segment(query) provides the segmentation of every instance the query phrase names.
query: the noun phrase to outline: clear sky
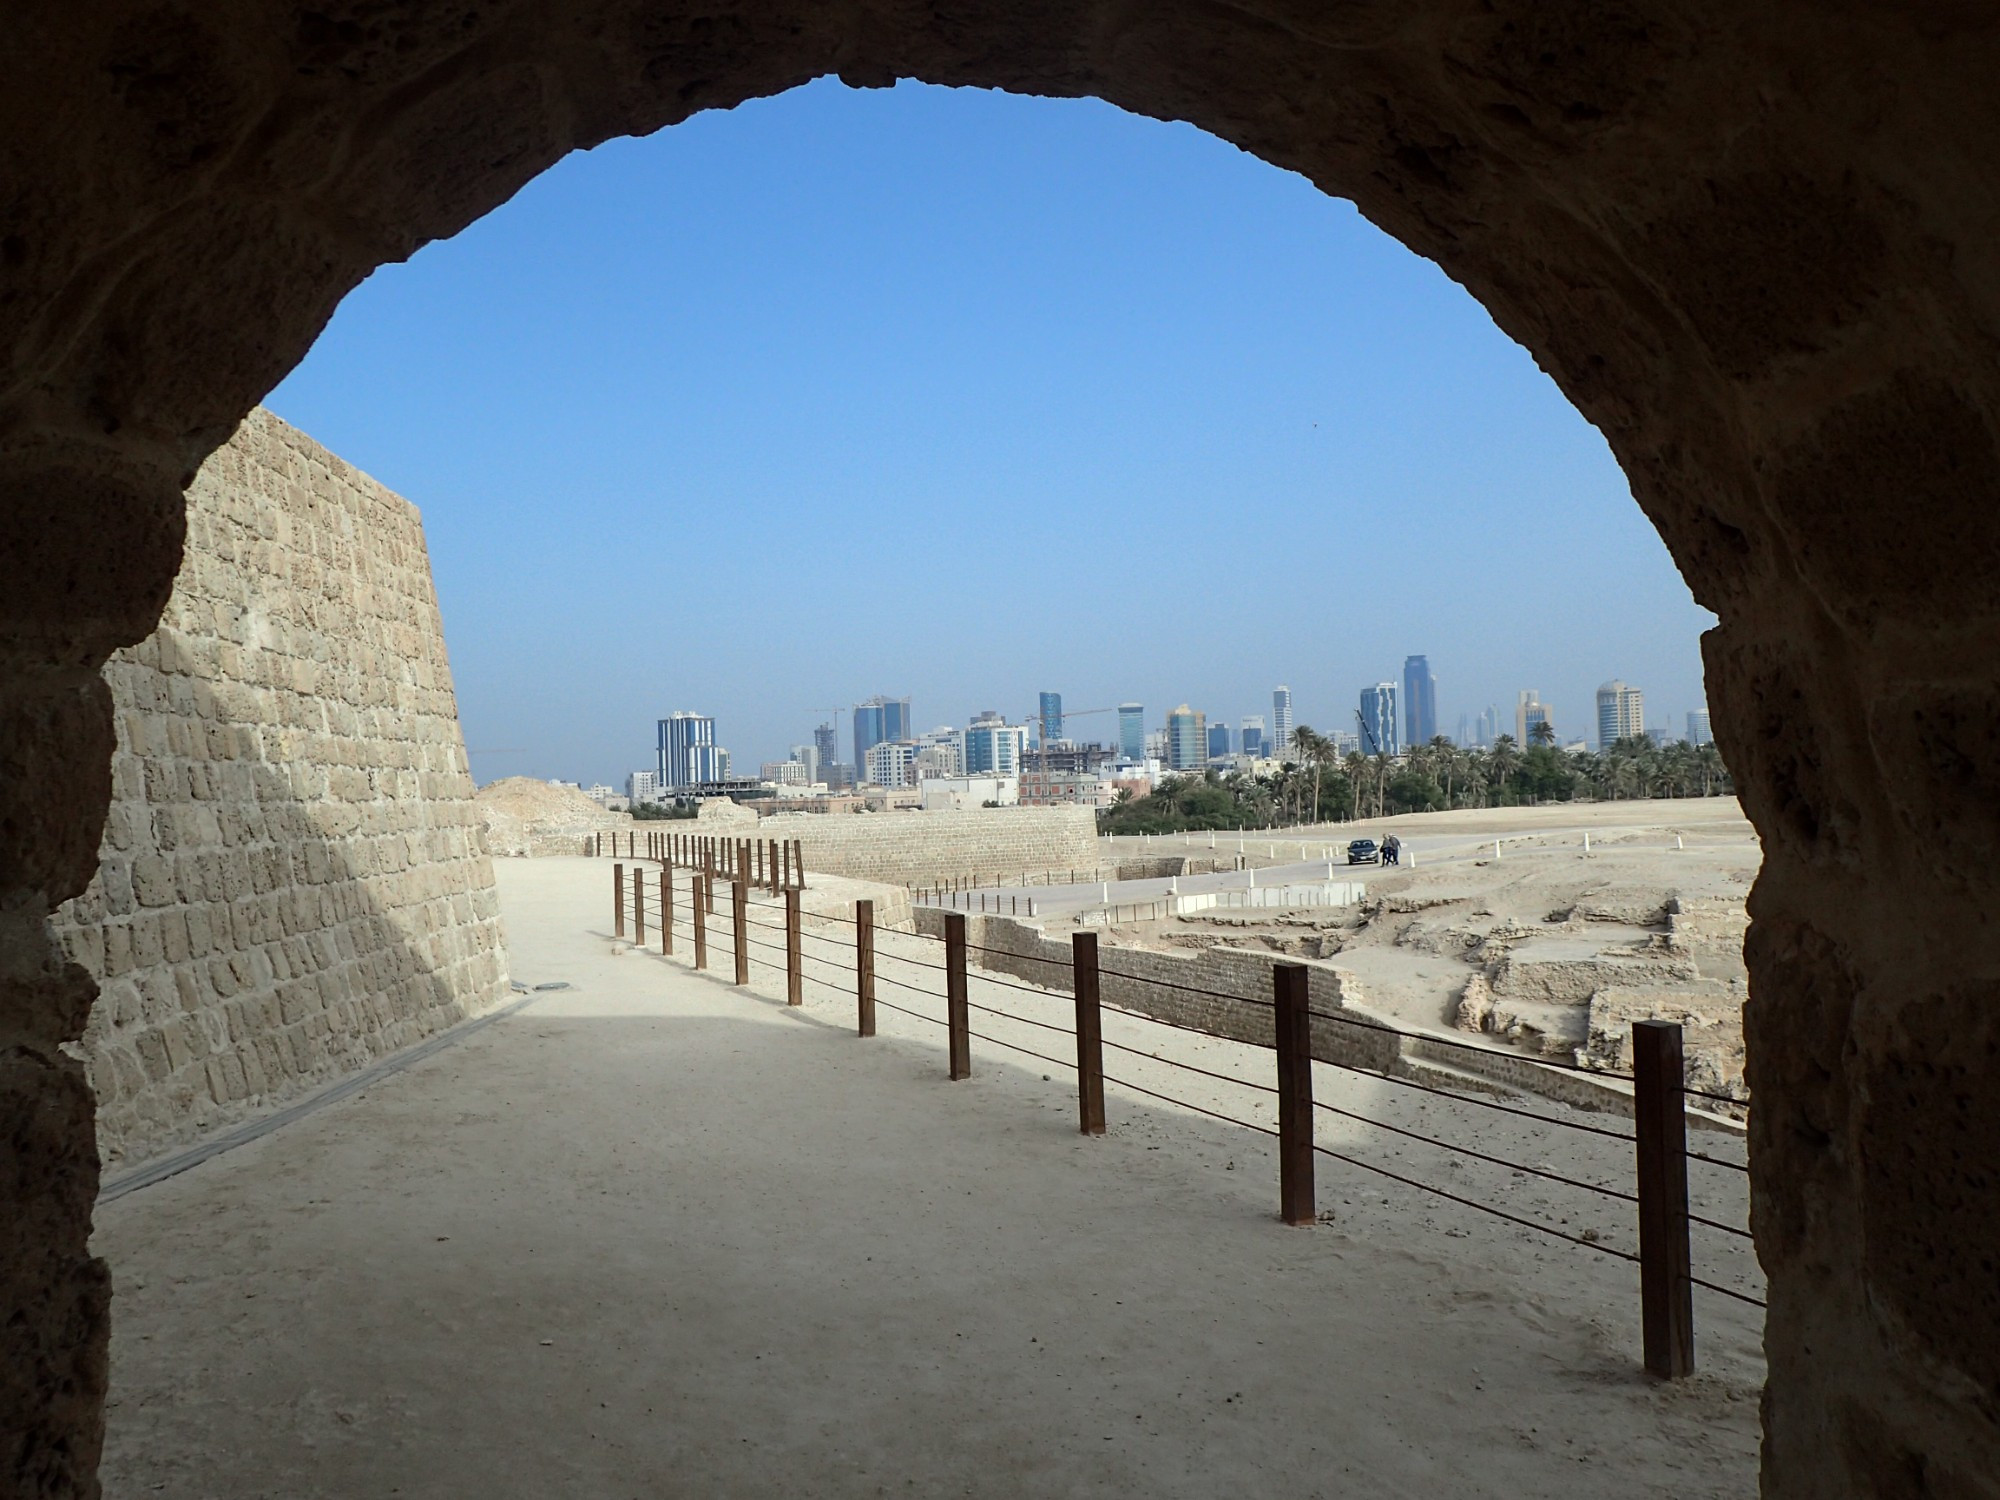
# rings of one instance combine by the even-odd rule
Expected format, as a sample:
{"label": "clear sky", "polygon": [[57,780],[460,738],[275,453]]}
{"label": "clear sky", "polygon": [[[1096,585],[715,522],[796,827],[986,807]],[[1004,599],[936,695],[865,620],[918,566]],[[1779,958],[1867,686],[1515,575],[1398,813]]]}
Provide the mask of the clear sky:
{"label": "clear sky", "polygon": [[[1134,118],[1103,104],[920,87],[858,92],[831,80],[568,159],[463,234],[380,271],[348,298],[304,363],[268,399],[273,410],[422,507],[474,774],[611,781],[651,764],[655,718],[679,708],[712,713],[739,770],[782,756],[825,715],[877,692],[910,696],[923,729],[994,708],[1025,721],[1045,688],[1077,711],[1142,700],[1151,726],[1182,701],[1229,721],[1269,711],[1272,685],[1291,685],[1300,723],[1352,731],[1358,691],[1423,651],[1437,676],[1440,727],[1536,687],[1565,735],[1590,735],[1595,685],[1616,675],[1645,689],[1650,724],[1703,704],[1698,636],[1714,620],[1695,604],[1601,438],[1466,293],[1336,199],[1193,128]],[[1114,716],[1076,719],[1071,734],[1113,741]]]}

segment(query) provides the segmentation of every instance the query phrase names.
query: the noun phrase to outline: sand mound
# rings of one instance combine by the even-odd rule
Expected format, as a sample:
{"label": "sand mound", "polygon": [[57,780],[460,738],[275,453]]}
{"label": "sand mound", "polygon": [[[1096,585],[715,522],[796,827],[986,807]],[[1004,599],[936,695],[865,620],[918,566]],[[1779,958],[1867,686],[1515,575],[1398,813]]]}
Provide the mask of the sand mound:
{"label": "sand mound", "polygon": [[495,857],[581,853],[585,837],[600,830],[631,826],[626,814],[607,812],[576,788],[527,777],[509,777],[480,788],[475,797],[487,825],[489,850]]}

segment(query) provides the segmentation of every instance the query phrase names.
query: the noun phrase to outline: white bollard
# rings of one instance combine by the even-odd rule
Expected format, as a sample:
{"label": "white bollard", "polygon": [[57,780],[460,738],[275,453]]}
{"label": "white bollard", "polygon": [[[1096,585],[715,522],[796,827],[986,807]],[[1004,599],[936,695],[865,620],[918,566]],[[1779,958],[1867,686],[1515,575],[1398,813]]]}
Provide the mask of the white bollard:
{"label": "white bollard", "polygon": [[1502,857],[1501,852],[1501,842],[1497,837],[1494,842],[1494,859],[1498,860]]}
{"label": "white bollard", "polygon": [[1586,856],[1590,853],[1590,836],[1587,830],[1583,833],[1583,851]]}
{"label": "white bollard", "polygon": [[1676,837],[1676,847],[1678,851],[1684,849],[1684,843],[1681,835],[1677,834]]}
{"label": "white bollard", "polygon": [[1101,899],[1105,904],[1109,905],[1109,886],[1107,882],[1101,884]]}
{"label": "white bollard", "polygon": [[1179,895],[1178,884],[1178,876],[1170,877],[1170,882],[1169,895]]}
{"label": "white bollard", "polygon": [[1032,919],[1036,914],[1036,905],[1035,898],[1031,896],[1028,899],[1028,914]]}
{"label": "white bollard", "polygon": [[1254,889],[1256,885],[1256,872],[1253,867],[1248,871],[1249,881],[1249,888]]}

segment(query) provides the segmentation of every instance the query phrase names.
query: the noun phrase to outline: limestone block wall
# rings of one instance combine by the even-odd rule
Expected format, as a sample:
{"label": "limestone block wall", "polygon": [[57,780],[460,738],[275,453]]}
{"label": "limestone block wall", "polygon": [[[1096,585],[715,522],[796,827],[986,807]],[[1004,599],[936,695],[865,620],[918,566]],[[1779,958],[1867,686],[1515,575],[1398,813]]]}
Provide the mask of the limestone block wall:
{"label": "limestone block wall", "polygon": [[1098,858],[1094,811],[1083,807],[1015,808],[857,814],[778,814],[761,820],[746,836],[800,840],[807,870],[892,883],[925,883],[963,877],[984,877],[1094,867]]}
{"label": "limestone block wall", "polygon": [[[1276,963],[1299,961],[1282,955],[1224,948],[1175,953],[1099,944],[1100,999],[1108,1004],[1239,1041],[1269,1047],[1275,1042],[1272,969]],[[1057,990],[1071,991],[1071,944],[1046,937],[1039,926],[1006,916],[966,914],[969,963]],[[1394,1070],[1400,1056],[1401,1039],[1392,1033],[1316,1016],[1311,1023],[1311,1048],[1314,1058],[1384,1071]],[[1324,964],[1307,963],[1310,1009],[1328,1015],[1348,1008],[1345,972]],[[946,911],[923,905],[916,910],[917,931],[941,939]]]}
{"label": "limestone block wall", "polygon": [[105,1161],[135,1160],[297,1094],[494,1005],[507,986],[493,875],[468,770],[420,518],[416,508],[260,409],[208,460],[188,494],[188,543],[171,602],[155,634],[104,667],[118,719],[112,798],[96,881],[51,920],[62,946],[103,986],[81,1048],[98,1101],[98,1142]]}

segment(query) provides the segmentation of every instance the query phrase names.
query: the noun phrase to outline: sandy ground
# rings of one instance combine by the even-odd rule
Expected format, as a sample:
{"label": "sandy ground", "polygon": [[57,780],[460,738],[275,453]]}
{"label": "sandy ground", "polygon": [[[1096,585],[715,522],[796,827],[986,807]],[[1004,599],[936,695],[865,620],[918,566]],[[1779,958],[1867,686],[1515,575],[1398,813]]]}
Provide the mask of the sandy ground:
{"label": "sandy ground", "polygon": [[[1697,1291],[1698,1377],[1668,1386],[1640,1373],[1635,1268],[1321,1158],[1320,1199],[1332,1222],[1295,1230],[1279,1224],[1269,1138],[1111,1086],[1107,1138],[1078,1136],[1070,1071],[975,1040],[975,1077],[947,1083],[938,1026],[884,1009],[877,1040],[855,1038],[846,975],[817,963],[803,1010],[784,1008],[780,974],[760,961],[748,991],[710,975],[611,942],[603,863],[553,858],[499,866],[516,978],[572,984],[355,1096],[99,1211],[97,1243],[117,1282],[106,1493],[196,1496],[1243,1496],[1748,1497],[1754,1493],[1759,1326],[1754,1309]],[[1319,1067],[1316,1094],[1354,1112],[1582,1178],[1629,1188],[1630,1145]],[[1633,1242],[1631,1206],[1472,1161],[1324,1114],[1323,1144],[1618,1247]],[[1112,1016],[1106,1039],[1262,1083],[1271,1054]],[[1113,1050],[1113,1074],[1254,1122],[1270,1119],[1270,1096]],[[885,934],[881,964],[883,999],[939,1016],[936,945]],[[1700,1231],[1696,1273],[1761,1292],[1742,1243]],[[973,976],[972,1000],[1059,1025],[1070,1003]],[[1742,1177],[1695,1162],[1697,1207],[1740,1225]],[[1063,1058],[1070,1038],[977,1012],[974,1029]],[[1618,1122],[1531,1102],[1554,1121]],[[845,950],[823,936],[807,947],[836,963]],[[1703,1135],[1699,1149],[1731,1155],[1735,1141]]]}

